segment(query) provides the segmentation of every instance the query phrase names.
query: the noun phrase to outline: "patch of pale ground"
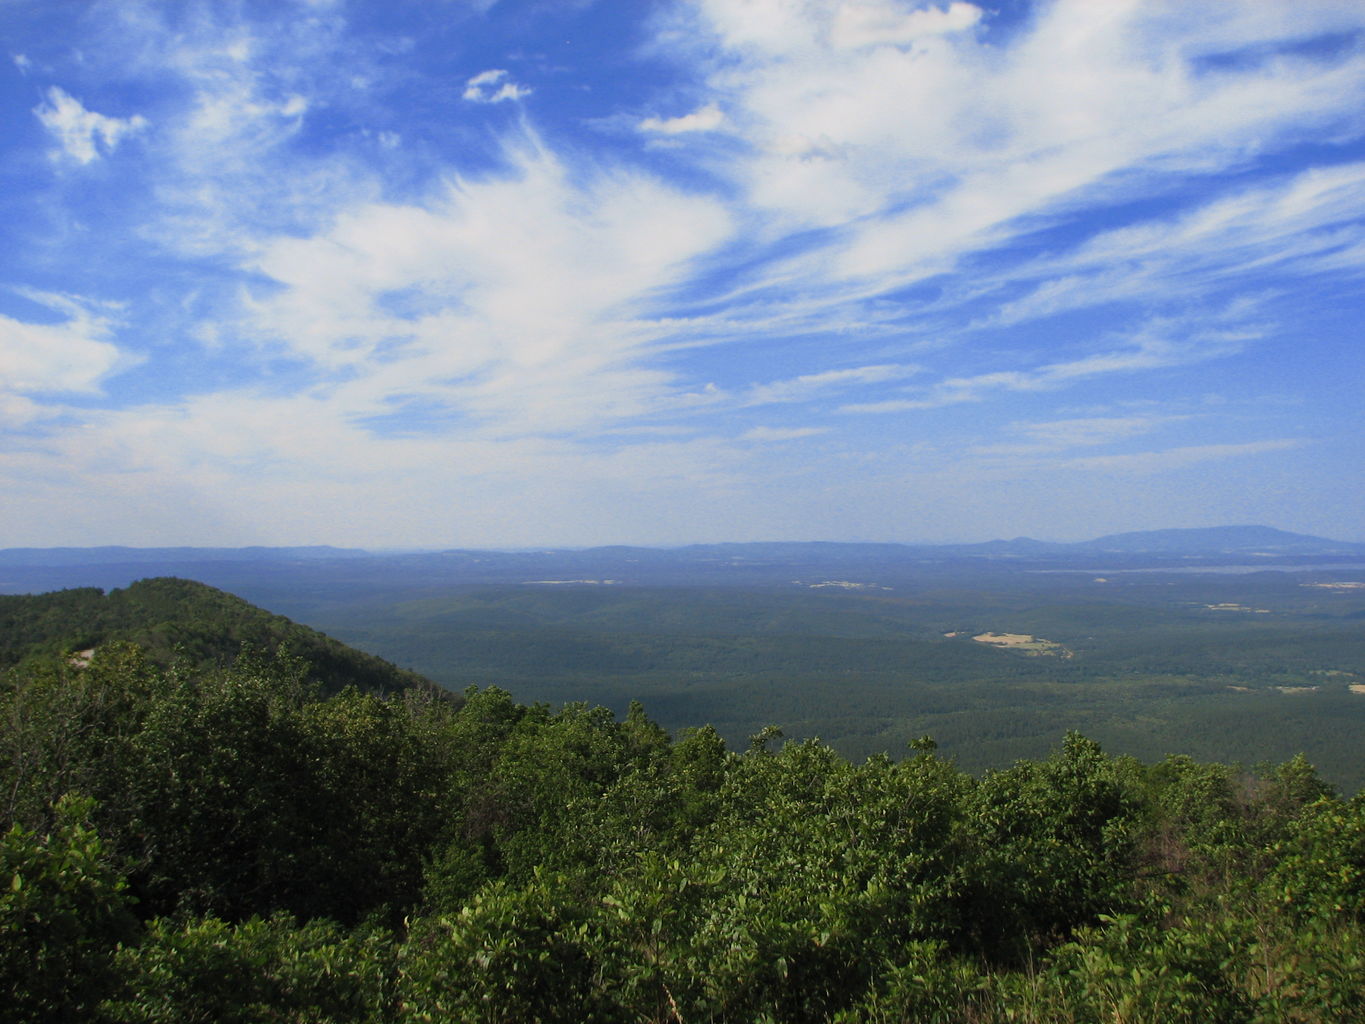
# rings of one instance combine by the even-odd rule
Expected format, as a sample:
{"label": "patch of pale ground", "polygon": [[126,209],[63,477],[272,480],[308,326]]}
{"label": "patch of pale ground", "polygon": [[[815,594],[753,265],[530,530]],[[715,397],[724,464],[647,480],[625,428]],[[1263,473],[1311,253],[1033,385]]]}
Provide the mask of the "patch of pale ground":
{"label": "patch of pale ground", "polygon": [[528,585],[614,585],[619,584],[620,580],[610,579],[567,579],[563,580],[538,580],[524,581]]}
{"label": "patch of pale ground", "polygon": [[827,588],[835,588],[851,590],[888,590],[892,588],[872,583],[838,580],[829,580],[821,582],[807,584],[810,589]]}
{"label": "patch of pale ground", "polygon": [[1073,652],[1061,644],[1026,634],[986,632],[972,637],[974,641],[1034,655],[1049,655],[1069,658],[1075,656]]}

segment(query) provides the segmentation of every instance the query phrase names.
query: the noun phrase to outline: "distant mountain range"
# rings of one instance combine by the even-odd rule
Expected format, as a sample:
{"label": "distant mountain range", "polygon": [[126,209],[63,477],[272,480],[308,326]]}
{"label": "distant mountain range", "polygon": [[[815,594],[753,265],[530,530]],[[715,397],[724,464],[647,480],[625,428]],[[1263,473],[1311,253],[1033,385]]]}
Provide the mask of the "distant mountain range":
{"label": "distant mountain range", "polygon": [[481,584],[650,585],[777,585],[854,577],[893,583],[930,578],[1043,570],[1200,568],[1233,565],[1266,567],[1365,560],[1365,544],[1338,541],[1254,525],[1121,533],[1075,543],[1052,543],[1027,538],[949,545],[816,542],[764,542],[701,544],[670,548],[621,546],[525,551],[467,550],[378,552],[336,547],[154,548],[107,547],[0,549],[0,593],[32,593],[69,587],[121,588],[138,579],[171,576],[197,579],[270,607],[298,610],[336,595]]}
{"label": "distant mountain range", "polygon": [[379,558],[405,560],[439,557],[478,564],[492,561],[533,565],[551,557],[569,562],[594,562],[619,559],[674,560],[678,558],[770,561],[798,554],[806,556],[853,556],[858,560],[897,560],[907,555],[1022,556],[1091,552],[1111,552],[1188,555],[1246,554],[1354,554],[1365,552],[1365,543],[1344,542],[1257,525],[1124,532],[1079,542],[1045,542],[1026,537],[967,544],[921,544],[841,542],[743,542],[660,547],[612,545],[589,548],[548,548],[539,550],[452,549],[401,553],[372,552],[364,549],[324,546],[263,547],[184,547],[142,548],[122,546],[0,549],[0,566],[104,565],[163,562],[335,561]]}
{"label": "distant mountain range", "polygon": [[234,548],[208,547],[165,547],[143,548],[123,546],[15,548],[0,549],[0,565],[42,566],[127,564],[133,562],[194,561],[221,561],[244,562],[267,560],[271,561],[326,560],[370,557],[370,553],[361,549],[348,549],[326,546],[267,547],[253,546]]}

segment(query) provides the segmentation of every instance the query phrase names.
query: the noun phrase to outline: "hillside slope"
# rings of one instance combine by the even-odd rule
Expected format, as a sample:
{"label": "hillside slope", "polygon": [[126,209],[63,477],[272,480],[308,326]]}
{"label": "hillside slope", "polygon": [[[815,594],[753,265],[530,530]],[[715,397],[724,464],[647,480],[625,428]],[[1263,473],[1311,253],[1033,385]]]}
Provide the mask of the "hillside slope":
{"label": "hillside slope", "polygon": [[0,595],[0,669],[34,656],[71,655],[117,641],[129,641],[145,649],[150,658],[161,665],[184,659],[196,667],[228,666],[246,646],[273,654],[284,646],[311,666],[311,675],[330,693],[351,684],[365,691],[385,693],[416,687],[433,688],[431,681],[373,655],[354,650],[324,634],[264,610],[230,594],[198,582],[175,578],[152,578],[106,593],[97,588],[82,588],[35,595]]}

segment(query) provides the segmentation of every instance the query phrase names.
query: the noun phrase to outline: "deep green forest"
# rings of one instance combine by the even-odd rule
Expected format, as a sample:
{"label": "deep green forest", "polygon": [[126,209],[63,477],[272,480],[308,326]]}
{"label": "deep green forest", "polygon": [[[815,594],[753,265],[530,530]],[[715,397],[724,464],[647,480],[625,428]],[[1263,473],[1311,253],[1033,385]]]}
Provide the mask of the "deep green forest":
{"label": "deep green forest", "polygon": [[[1089,575],[994,572],[975,576],[955,568],[950,578],[900,581],[893,590],[787,587],[474,586],[301,603],[296,613],[327,633],[417,671],[454,690],[495,682],[524,702],[585,700],[623,713],[637,699],[669,731],[709,722],[734,747],[770,723],[792,738],[819,738],[852,760],[903,749],[926,732],[965,770],[979,772],[1046,755],[1069,729],[1082,732],[1111,750],[1154,762],[1174,752],[1222,762],[1284,761],[1304,751],[1327,779],[1349,793],[1365,787],[1365,589],[1306,585],[1302,577],[1276,572],[1236,575],[1133,574],[1096,580]],[[971,639],[989,632],[1037,636],[1059,645],[1048,653],[1000,648]]]}
{"label": "deep green forest", "polygon": [[[414,1022],[983,1021],[1317,1022],[1365,1020],[1365,797],[1340,798],[1303,757],[1251,770],[1175,755],[1144,763],[1071,732],[1046,756],[973,775],[926,737],[891,756],[851,760],[818,740],[785,740],[772,728],[730,745],[710,726],[667,733],[640,707],[526,704],[489,685],[446,698],[431,688],[338,687],[334,660],[285,644],[221,659],[108,637],[86,659],[67,649],[16,653],[0,687],[0,794],[8,830],[0,841],[0,994],[10,1021]],[[40,648],[61,632],[20,617]]]}

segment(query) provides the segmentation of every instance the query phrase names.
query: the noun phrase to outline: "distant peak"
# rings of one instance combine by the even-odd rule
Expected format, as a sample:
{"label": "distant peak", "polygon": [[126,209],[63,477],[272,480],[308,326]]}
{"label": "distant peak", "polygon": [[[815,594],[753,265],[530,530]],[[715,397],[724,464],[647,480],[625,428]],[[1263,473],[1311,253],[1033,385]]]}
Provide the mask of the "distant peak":
{"label": "distant peak", "polygon": [[1311,535],[1294,533],[1263,525],[1235,525],[1218,527],[1205,527],[1128,532],[1104,536],[1079,545],[1086,548],[1139,552],[1222,552],[1263,550],[1288,551],[1344,549],[1356,546]]}

